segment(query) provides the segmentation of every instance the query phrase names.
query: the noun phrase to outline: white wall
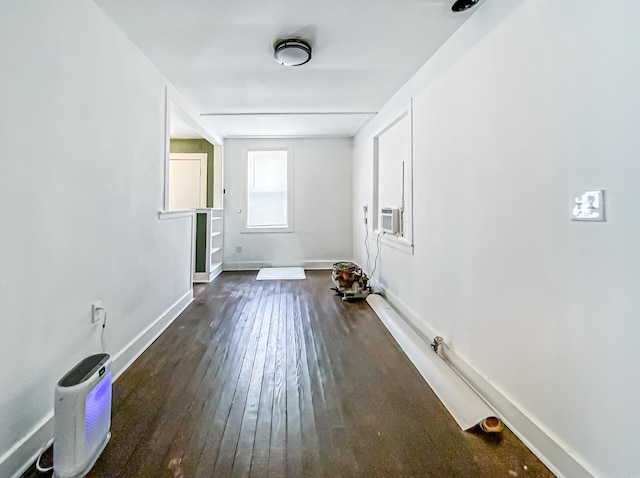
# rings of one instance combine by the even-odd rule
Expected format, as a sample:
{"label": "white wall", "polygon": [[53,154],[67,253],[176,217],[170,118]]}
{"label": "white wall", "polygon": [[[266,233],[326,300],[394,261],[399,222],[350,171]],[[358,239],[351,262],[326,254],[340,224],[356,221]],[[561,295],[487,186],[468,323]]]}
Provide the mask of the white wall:
{"label": "white wall", "polygon": [[[350,260],[352,256],[352,218],[351,213],[352,189],[352,140],[341,138],[303,139],[231,139],[224,142],[225,213],[224,264],[225,269],[252,269],[271,266],[301,266],[309,268],[329,267],[338,260]],[[240,212],[243,207],[243,149],[254,149],[291,148],[293,156],[293,198],[294,210],[293,233],[242,233],[243,216]],[[236,252],[236,246],[242,246],[242,252]]]}
{"label": "white wall", "polygon": [[8,477],[16,473],[51,435],[54,386],[58,379],[85,356],[100,352],[100,326],[90,324],[90,304],[102,298],[108,314],[106,334],[107,352],[115,356],[117,373],[191,300],[190,260],[191,248],[191,218],[160,221],[157,216],[163,202],[164,154],[165,80],[95,4],[82,0],[49,0],[34,2],[10,0],[0,6],[0,105],[0,143],[2,147],[0,170],[0,476]]}
{"label": "white wall", "polygon": [[[640,51],[640,4],[632,0],[528,0],[524,1],[488,0],[418,74],[419,82],[411,81],[356,138],[354,149],[354,212],[371,201],[372,142],[374,133],[391,121],[402,103],[414,96],[414,180],[415,256],[385,247],[378,277],[397,306],[408,314],[420,331],[443,335],[451,353],[469,368],[482,387],[495,392],[495,401],[527,441],[557,473],[566,476],[637,476],[640,472],[636,430],[640,427],[640,383],[636,378],[640,355],[640,293],[640,208],[640,134]],[[607,223],[578,223],[569,221],[572,192],[606,188],[608,213]],[[359,215],[355,216],[354,254],[364,264],[363,233]]]}

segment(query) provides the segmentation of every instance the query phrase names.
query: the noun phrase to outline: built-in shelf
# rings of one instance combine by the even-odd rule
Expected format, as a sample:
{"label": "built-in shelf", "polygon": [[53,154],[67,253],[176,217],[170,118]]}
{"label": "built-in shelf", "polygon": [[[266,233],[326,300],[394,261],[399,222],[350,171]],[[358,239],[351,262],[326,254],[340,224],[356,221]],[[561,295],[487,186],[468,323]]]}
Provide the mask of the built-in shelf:
{"label": "built-in shelf", "polygon": [[216,208],[196,209],[196,260],[194,276],[194,282],[209,282],[218,275],[222,271],[223,259],[223,210]]}

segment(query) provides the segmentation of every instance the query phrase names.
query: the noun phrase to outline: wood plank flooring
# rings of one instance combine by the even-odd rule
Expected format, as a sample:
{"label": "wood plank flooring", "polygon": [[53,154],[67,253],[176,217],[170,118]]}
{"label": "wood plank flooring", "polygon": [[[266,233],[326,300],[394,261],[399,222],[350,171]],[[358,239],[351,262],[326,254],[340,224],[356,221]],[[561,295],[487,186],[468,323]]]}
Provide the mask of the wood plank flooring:
{"label": "wood plank flooring", "polygon": [[[329,271],[307,271],[307,280],[283,281],[255,281],[256,273],[224,273],[210,284],[195,286],[195,301],[114,384],[112,439],[89,476],[102,478],[169,477],[174,478],[237,477],[542,477],[553,476],[535,456],[508,430],[498,435],[461,431],[388,332],[365,302],[347,303],[332,294]],[[31,468],[23,478],[41,477]]]}

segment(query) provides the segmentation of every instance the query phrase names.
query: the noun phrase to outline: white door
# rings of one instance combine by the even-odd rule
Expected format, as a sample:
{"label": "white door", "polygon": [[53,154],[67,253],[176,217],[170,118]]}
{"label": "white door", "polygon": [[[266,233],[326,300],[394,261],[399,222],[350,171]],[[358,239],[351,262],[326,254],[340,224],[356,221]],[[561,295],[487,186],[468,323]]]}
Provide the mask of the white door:
{"label": "white door", "polygon": [[206,207],[207,185],[207,153],[190,153],[188,154],[170,154],[170,160],[169,183],[169,210],[179,210],[201,208]]}

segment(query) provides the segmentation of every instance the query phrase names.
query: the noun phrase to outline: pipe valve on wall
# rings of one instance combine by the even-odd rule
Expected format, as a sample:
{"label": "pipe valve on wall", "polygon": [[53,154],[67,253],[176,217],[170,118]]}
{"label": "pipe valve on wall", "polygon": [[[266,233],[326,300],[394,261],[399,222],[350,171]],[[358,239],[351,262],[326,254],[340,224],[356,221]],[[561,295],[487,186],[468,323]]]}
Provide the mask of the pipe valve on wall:
{"label": "pipe valve on wall", "polygon": [[441,346],[444,341],[443,337],[439,336],[435,336],[437,337],[434,337],[433,341],[430,345],[436,353],[438,352],[438,348]]}

